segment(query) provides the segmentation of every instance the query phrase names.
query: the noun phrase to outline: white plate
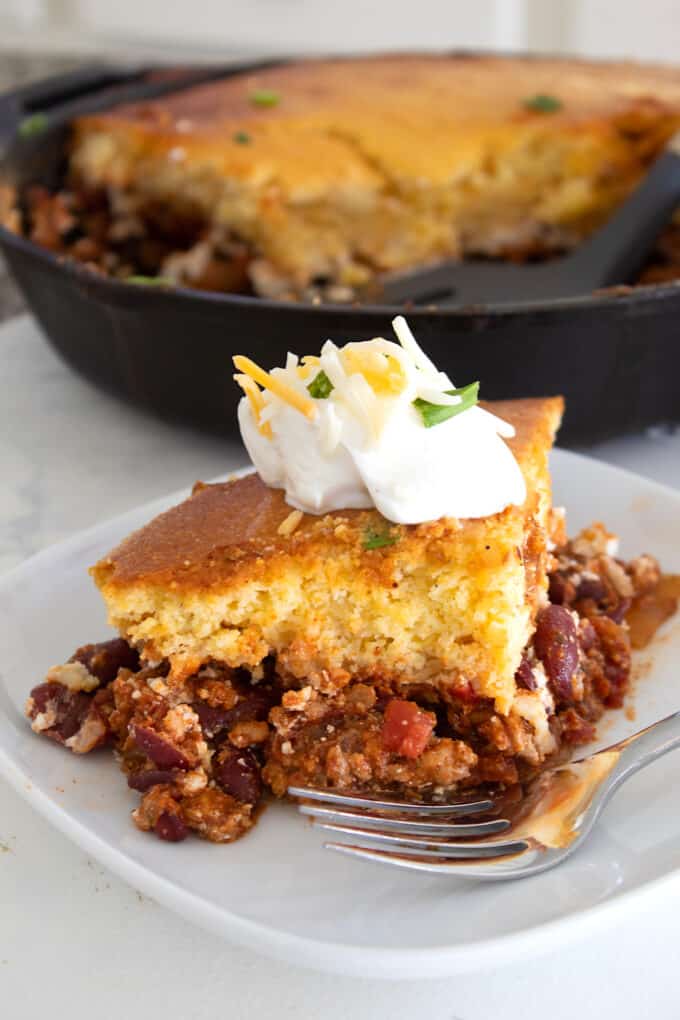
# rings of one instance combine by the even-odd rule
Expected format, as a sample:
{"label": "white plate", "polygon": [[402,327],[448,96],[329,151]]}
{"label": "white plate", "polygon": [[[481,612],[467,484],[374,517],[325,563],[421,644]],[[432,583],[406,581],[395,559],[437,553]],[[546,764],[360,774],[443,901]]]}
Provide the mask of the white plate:
{"label": "white plate", "polygon": [[[81,759],[32,734],[21,712],[27,693],[52,663],[62,661],[81,643],[105,637],[104,610],[85,569],[131,530],[184,495],[174,494],[81,534],[32,558],[0,581],[0,770],[35,808],[101,863],[168,907],[216,933],[288,961],[346,974],[397,977],[445,976],[537,954],[579,935],[585,925],[605,927],[643,907],[651,884],[678,882],[680,859],[680,819],[675,792],[680,784],[680,755],[670,755],[630,781],[615,798],[587,846],[562,867],[538,877],[514,883],[487,885],[400,871],[346,859],[321,850],[322,836],[306,825],[291,807],[277,804],[268,808],[253,832],[234,846],[218,847],[192,839],[178,845],[164,844],[137,831],[127,816],[136,802],[108,754]],[[680,571],[680,494],[640,478],[577,455],[556,451],[553,462],[555,501],[567,505],[570,533],[597,518],[621,535],[624,556],[647,551],[659,556],[666,570]],[[680,621],[671,621],[643,658],[653,664],[636,686],[634,723],[622,712],[612,714],[600,741],[608,743],[680,707]]]}

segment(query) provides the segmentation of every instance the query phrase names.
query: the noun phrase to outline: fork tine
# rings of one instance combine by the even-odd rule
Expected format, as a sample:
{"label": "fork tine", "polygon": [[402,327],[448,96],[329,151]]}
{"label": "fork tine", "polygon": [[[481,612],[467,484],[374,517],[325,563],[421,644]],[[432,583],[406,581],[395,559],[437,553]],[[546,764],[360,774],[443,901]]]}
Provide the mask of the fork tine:
{"label": "fork tine", "polygon": [[330,823],[348,824],[360,829],[385,830],[409,835],[456,836],[476,836],[489,835],[506,830],[510,824],[505,818],[472,823],[460,823],[434,820],[430,822],[373,815],[368,813],[344,811],[315,804],[302,804],[297,808],[301,814]]}
{"label": "fork tine", "polygon": [[332,790],[290,786],[287,791],[290,796],[342,806],[408,813],[424,815],[461,815],[486,813],[493,809],[495,803],[490,799],[454,802],[446,804],[419,804],[387,799],[338,794]]}
{"label": "fork tine", "polygon": [[[463,843],[422,838],[418,838],[368,831],[321,822],[314,822],[315,827],[349,836],[354,840],[350,845],[365,849],[382,849],[397,854],[407,854],[411,856],[418,856],[444,858],[476,858],[513,855],[526,850],[529,846],[528,840],[522,839],[488,840],[481,842],[472,841]],[[410,850],[416,851],[413,855],[409,854]]]}
{"label": "fork tine", "polygon": [[501,858],[495,857],[488,860],[473,859],[468,862],[463,860],[455,861],[413,856],[405,857],[378,850],[366,849],[342,843],[329,842],[324,844],[324,848],[352,857],[385,864],[392,867],[472,879],[503,880],[530,873],[531,862],[542,852],[529,847],[515,855]]}

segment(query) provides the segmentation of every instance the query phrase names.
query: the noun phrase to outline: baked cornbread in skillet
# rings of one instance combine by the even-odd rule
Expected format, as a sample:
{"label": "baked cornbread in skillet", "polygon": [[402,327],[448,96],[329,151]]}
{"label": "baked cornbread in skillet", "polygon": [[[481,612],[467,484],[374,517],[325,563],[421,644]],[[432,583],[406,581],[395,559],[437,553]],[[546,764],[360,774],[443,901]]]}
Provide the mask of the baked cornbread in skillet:
{"label": "baked cornbread in skillet", "polygon": [[680,71],[636,64],[518,57],[395,54],[354,59],[309,60],[236,76],[155,100],[82,117],[75,122],[70,164],[73,184],[89,192],[106,191],[124,223],[164,219],[165,224],[203,223],[202,250],[192,259],[164,264],[162,272],[190,283],[204,274],[211,252],[245,246],[248,278],[256,293],[273,297],[304,296],[310,287],[332,287],[348,296],[381,271],[405,268],[454,254],[543,252],[572,246],[598,226],[636,182],[680,122]]}
{"label": "baked cornbread in skillet", "polygon": [[[466,676],[480,695],[494,699],[499,711],[508,712],[516,690],[514,678],[540,602],[545,599],[551,503],[547,456],[562,413],[562,400],[554,398],[499,402],[486,407],[516,427],[516,437],[508,441],[525,477],[528,495],[524,504],[478,520],[447,519],[419,525],[390,525],[375,510],[346,510],[315,517],[290,510],[280,490],[266,487],[255,474],[221,484],[198,487],[193,496],[131,536],[92,569],[106,603],[111,624],[151,662],[169,658],[175,675],[189,675],[210,660],[255,671],[269,655],[275,657],[279,674],[329,693],[349,683],[369,678],[393,685],[420,683],[435,685]],[[371,549],[370,535],[388,532],[394,544]]]}

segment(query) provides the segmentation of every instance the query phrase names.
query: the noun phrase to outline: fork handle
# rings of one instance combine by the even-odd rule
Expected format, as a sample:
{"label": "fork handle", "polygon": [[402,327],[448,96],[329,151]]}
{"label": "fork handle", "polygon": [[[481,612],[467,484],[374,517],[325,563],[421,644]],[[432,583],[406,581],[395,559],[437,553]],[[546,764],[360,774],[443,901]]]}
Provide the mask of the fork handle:
{"label": "fork handle", "polygon": [[613,752],[618,756],[605,780],[597,784],[590,797],[587,797],[582,810],[576,822],[577,836],[570,846],[571,851],[584,841],[592,830],[602,811],[611,798],[630,777],[657,759],[677,748],[680,748],[680,712],[676,712],[644,729],[624,740],[589,757],[580,760],[584,763]]}
{"label": "fork handle", "polygon": [[680,746],[680,710],[642,730],[621,743],[618,747],[622,747],[619,759],[613,770],[613,777],[620,777],[621,782],[659,758]]}
{"label": "fork handle", "polygon": [[612,796],[631,776],[666,754],[680,747],[680,712],[676,712],[598,754],[604,754],[608,751],[618,752],[618,758],[611,771],[607,781],[600,785],[586,809],[583,827],[580,834],[579,843],[588,833]]}

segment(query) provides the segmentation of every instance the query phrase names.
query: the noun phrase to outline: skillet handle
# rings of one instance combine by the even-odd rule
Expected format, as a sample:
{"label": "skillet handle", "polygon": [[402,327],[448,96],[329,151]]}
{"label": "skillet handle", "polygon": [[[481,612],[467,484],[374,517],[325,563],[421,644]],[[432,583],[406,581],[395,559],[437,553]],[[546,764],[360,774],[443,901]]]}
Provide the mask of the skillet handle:
{"label": "skillet handle", "polygon": [[113,86],[138,80],[145,72],[139,68],[122,70],[103,64],[93,64],[77,68],[19,88],[0,95],[0,142],[8,142],[22,132],[23,125],[27,137],[33,134],[39,134],[48,123],[45,119],[53,108],[71,102]]}
{"label": "skillet handle", "polygon": [[56,124],[63,124],[77,116],[98,111],[121,103],[153,99],[195,85],[204,84],[247,69],[252,71],[282,64],[281,59],[265,59],[254,64],[232,60],[222,65],[128,67],[123,69],[101,64],[88,65],[25,87],[0,95],[0,157],[18,134],[28,138],[41,135],[43,131]]}

